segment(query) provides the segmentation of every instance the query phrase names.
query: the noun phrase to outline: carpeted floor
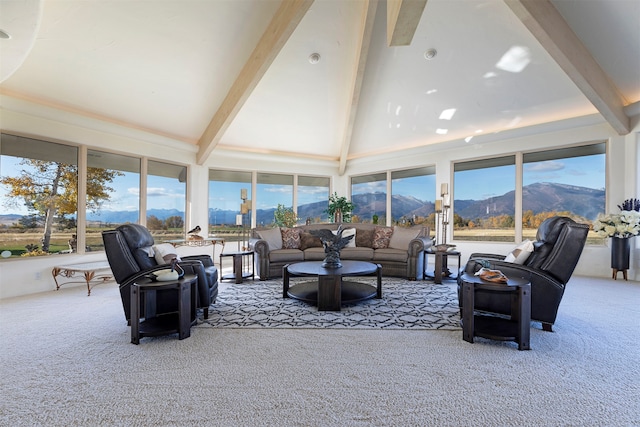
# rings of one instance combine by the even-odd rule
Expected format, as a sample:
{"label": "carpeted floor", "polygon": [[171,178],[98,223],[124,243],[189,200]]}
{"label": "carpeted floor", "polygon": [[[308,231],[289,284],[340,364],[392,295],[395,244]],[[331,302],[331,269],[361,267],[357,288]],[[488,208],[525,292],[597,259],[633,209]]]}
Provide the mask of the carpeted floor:
{"label": "carpeted floor", "polygon": [[637,339],[640,322],[640,283],[576,277],[569,282],[553,333],[543,332],[535,323],[531,329],[531,351],[518,351],[515,344],[479,339],[473,344],[463,342],[460,330],[272,328],[234,328],[194,327],[190,338],[178,341],[175,336],[144,338],[138,346],[131,343],[117,288],[112,284],[96,286],[89,298],[82,287],[70,287],[35,295],[0,301],[0,426],[248,426],[562,426],[640,426],[640,346]]}
{"label": "carpeted floor", "polygon": [[[409,281],[385,277],[382,299],[372,299],[352,304],[344,304],[340,312],[318,311],[316,306],[290,298],[282,298],[282,281],[253,281],[223,286],[215,306],[207,320],[199,323],[198,327],[233,328],[322,328],[377,329],[411,329],[415,330],[436,329],[460,330],[460,318],[457,302],[456,284],[449,280],[442,284],[420,281]],[[360,278],[359,282],[367,282],[375,287],[373,279]],[[296,281],[310,281],[307,277]],[[293,278],[291,286],[295,283]]]}

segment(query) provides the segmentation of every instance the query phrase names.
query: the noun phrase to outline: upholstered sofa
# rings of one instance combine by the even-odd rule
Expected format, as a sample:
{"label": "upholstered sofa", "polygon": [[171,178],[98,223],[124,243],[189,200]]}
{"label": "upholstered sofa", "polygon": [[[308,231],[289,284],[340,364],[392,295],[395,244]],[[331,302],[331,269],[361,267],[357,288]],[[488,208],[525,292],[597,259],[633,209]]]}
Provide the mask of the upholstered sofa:
{"label": "upholstered sofa", "polygon": [[[343,224],[343,237],[354,234],[348,246],[342,249],[340,256],[341,260],[356,260],[373,262],[382,266],[382,275],[401,277],[411,280],[420,280],[424,278],[424,251],[432,246],[428,227],[387,227],[362,223]],[[310,234],[309,231],[323,229],[337,230],[339,223],[302,225],[290,228],[260,228],[252,229],[249,244],[255,255],[256,274],[263,280],[282,276],[282,268],[287,264],[306,261],[322,261],[326,255],[320,239]]]}

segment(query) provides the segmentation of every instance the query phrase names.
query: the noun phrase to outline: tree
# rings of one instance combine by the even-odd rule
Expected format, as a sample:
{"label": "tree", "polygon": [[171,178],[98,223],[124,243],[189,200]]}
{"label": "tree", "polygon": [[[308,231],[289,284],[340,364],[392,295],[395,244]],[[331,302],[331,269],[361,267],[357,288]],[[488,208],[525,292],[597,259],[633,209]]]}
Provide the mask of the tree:
{"label": "tree", "polygon": [[[55,219],[76,214],[78,205],[78,169],[75,165],[32,159],[24,159],[18,164],[23,167],[19,176],[1,177],[0,182],[9,188],[7,195],[15,205],[21,199],[29,211],[39,213],[44,219],[44,230],[42,240],[42,251],[48,253],[51,235]],[[87,168],[87,191],[86,210],[94,212],[98,211],[104,202],[110,199],[110,194],[115,190],[106,184],[113,182],[114,178],[123,174],[118,171],[99,168]]]}
{"label": "tree", "polygon": [[156,230],[154,231],[166,229],[165,228],[164,222],[154,215],[151,215],[147,217],[147,228],[150,230],[154,230]]}
{"label": "tree", "polygon": [[286,208],[283,204],[279,204],[274,212],[274,222],[276,226],[283,227],[292,227],[296,225],[297,221],[297,217],[295,213],[292,208]]}
{"label": "tree", "polygon": [[176,215],[174,216],[169,216],[169,217],[165,219],[165,227],[168,229],[179,229],[184,227],[184,221],[182,217]]}

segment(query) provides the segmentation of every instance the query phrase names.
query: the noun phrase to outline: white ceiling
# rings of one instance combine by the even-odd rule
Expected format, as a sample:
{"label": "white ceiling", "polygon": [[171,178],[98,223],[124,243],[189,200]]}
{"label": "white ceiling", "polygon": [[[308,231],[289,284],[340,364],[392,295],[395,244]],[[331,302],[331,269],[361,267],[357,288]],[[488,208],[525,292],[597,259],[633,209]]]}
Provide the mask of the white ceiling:
{"label": "white ceiling", "polygon": [[[252,55],[281,3],[277,0],[42,0],[0,0],[0,28],[13,37],[0,42],[0,91],[7,97],[24,98],[41,104],[170,137],[200,147],[202,164],[215,149],[276,153],[334,160],[343,164],[353,158],[445,142],[463,144],[465,138],[602,112],[589,98],[589,91],[576,84],[507,4],[516,0],[428,0],[410,46],[388,47],[386,1],[378,2],[368,51],[360,47],[367,1],[315,0],[275,58],[255,86],[244,90],[245,100],[212,139],[202,136],[215,114],[225,114],[229,106],[224,101]],[[552,0],[554,5],[620,93],[607,105],[620,108],[640,101],[640,0]],[[498,66],[500,60],[513,47],[526,61],[521,71],[506,71]],[[439,119],[442,110],[457,109],[450,120]],[[322,58],[312,65],[307,58],[316,51]],[[436,48],[437,56],[426,61],[424,52]],[[364,68],[357,68],[362,57]]]}

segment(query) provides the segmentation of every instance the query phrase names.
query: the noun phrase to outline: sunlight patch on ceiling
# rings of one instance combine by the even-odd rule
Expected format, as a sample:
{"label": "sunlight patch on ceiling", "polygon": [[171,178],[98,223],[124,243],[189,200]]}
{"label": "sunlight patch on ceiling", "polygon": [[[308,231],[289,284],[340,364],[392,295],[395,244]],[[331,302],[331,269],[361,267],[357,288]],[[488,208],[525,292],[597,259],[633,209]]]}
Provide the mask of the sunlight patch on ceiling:
{"label": "sunlight patch on ceiling", "polygon": [[496,67],[502,70],[514,73],[518,73],[524,70],[531,61],[531,54],[528,48],[521,46],[512,46],[501,58],[496,65]]}

